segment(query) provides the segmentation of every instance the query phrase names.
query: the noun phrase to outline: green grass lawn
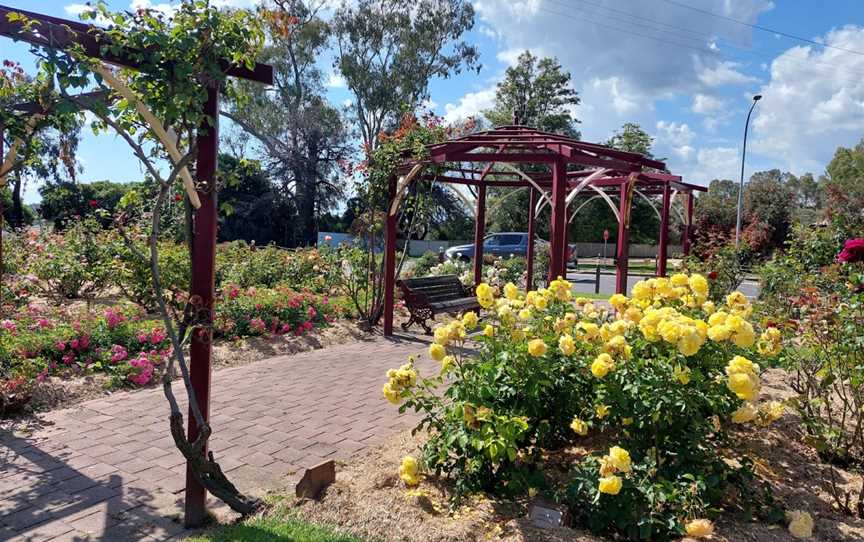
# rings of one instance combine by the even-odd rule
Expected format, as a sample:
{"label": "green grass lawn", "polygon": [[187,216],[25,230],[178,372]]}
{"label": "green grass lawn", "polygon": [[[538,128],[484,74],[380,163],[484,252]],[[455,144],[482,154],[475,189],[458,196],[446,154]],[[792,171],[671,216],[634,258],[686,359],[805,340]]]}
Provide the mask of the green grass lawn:
{"label": "green grass lawn", "polygon": [[206,533],[185,539],[188,542],[367,542],[356,537],[340,534],[328,527],[310,524],[288,516],[274,516],[262,518],[256,518],[234,525],[217,527]]}

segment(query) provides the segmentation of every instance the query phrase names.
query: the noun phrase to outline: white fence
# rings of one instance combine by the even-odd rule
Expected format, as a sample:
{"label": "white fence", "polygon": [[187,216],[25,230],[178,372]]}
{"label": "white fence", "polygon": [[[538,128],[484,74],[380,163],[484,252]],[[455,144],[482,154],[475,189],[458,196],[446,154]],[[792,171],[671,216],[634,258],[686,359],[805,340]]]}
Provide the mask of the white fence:
{"label": "white fence", "polygon": [[[436,254],[452,246],[473,244],[473,240],[452,241],[436,240],[410,240],[409,255],[415,257],[420,256],[429,250]],[[326,245],[337,246],[341,243],[355,244],[358,240],[349,234],[321,232],[318,237],[318,246]],[[629,249],[629,258],[653,258],[657,256],[658,250],[657,245],[641,244],[630,244]],[[575,243],[578,257],[587,258],[592,258],[603,254],[603,243]],[[683,251],[681,245],[668,245],[667,257],[675,257],[681,255]],[[613,258],[616,253],[615,243],[609,243],[606,249],[606,258]],[[404,247],[405,240],[397,240],[398,248]]]}

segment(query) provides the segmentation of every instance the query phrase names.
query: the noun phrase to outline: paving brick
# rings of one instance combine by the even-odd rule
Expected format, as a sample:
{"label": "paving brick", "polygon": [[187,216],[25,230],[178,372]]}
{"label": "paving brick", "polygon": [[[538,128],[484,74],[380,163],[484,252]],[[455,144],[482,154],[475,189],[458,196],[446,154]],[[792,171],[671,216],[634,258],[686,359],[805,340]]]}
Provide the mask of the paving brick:
{"label": "paving brick", "polygon": [[[177,520],[185,481],[185,462],[167,431],[167,408],[160,388],[116,393],[67,409],[46,414],[49,423],[37,428],[26,439],[0,433],[0,446],[13,450],[12,459],[4,458],[0,476],[0,524],[0,540],[14,528],[23,539],[41,539],[125,541],[174,539],[183,532]],[[243,367],[222,369],[213,373],[212,423],[215,430],[211,445],[222,468],[237,485],[255,491],[288,487],[307,468],[328,459],[345,460],[415,422],[416,416],[402,416],[379,395],[386,369],[402,364],[408,355],[421,353],[429,343],[424,336],[418,341],[389,342],[378,338],[290,356],[282,356]],[[437,370],[433,362],[421,355],[417,362],[423,372]],[[179,382],[174,386],[179,398],[184,397]]]}

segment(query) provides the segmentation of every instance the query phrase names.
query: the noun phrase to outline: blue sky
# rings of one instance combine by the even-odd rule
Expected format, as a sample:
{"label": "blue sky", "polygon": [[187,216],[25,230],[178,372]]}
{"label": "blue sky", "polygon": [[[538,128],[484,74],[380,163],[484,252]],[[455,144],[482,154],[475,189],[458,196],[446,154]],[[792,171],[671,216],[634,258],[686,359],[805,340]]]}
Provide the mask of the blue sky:
{"label": "blue sky", "polygon": [[[448,119],[477,114],[491,105],[496,83],[522,50],[529,49],[537,55],[555,56],[570,73],[583,102],[575,110],[585,141],[603,141],[625,122],[637,122],[656,138],[655,155],[666,158],[671,170],[703,185],[714,178],[738,178],[744,119],[753,93],[765,95],[753,114],[746,172],[771,168],[820,174],[838,146],[853,146],[864,134],[864,11],[859,0],[820,2],[748,0],[475,0],[476,26],[466,38],[479,46],[483,70],[431,82],[430,106]],[[126,146],[110,135],[86,135],[78,155],[84,167],[81,181],[105,179],[128,181],[141,180],[143,173]],[[73,18],[82,4],[70,0],[3,0],[3,4]],[[0,40],[0,57],[21,61],[28,69],[33,66],[25,46]],[[327,63],[324,67],[329,79],[328,94],[335,105],[350,97]],[[112,9],[142,6],[165,7],[165,0],[111,0]],[[828,45],[818,46],[728,20],[745,22]],[[220,4],[248,7],[256,0],[213,0]],[[24,196],[27,201],[39,200],[34,182]]]}

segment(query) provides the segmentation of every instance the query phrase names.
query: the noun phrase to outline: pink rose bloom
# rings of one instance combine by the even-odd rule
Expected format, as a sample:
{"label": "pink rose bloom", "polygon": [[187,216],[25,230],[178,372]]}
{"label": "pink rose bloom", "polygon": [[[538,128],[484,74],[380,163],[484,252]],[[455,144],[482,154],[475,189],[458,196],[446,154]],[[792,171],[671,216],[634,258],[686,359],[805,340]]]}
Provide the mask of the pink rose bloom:
{"label": "pink rose bloom", "polygon": [[303,327],[308,331],[313,329],[313,324],[311,321],[307,321],[303,323]]}
{"label": "pink rose bloom", "polygon": [[137,339],[140,343],[144,343],[148,341],[149,340],[149,336],[146,332],[142,332],[137,335]]}
{"label": "pink rose bloom", "polygon": [[265,332],[267,328],[265,323],[261,318],[257,318],[257,317],[250,320],[249,325],[251,330],[256,332],[261,333]]}
{"label": "pink rose bloom", "polygon": [[73,339],[70,343],[71,348],[75,350],[78,350],[79,348],[79,340],[77,339]]}
{"label": "pink rose bloom", "polygon": [[125,317],[120,313],[115,311],[111,308],[108,308],[105,312],[105,318],[109,329],[113,329],[125,321]]}
{"label": "pink rose bloom", "polygon": [[55,348],[59,351],[61,352],[65,350],[66,346],[66,342],[64,341],[57,341],[59,342],[55,343]]}
{"label": "pink rose bloom", "polygon": [[0,324],[0,325],[4,329],[12,333],[15,333],[17,329],[17,326],[15,322],[7,319],[8,320],[3,320]]}
{"label": "pink rose bloom", "polygon": [[62,357],[62,360],[64,364],[68,365],[72,364],[75,360],[75,354],[71,352],[69,352]]}
{"label": "pink rose bloom", "polygon": [[157,329],[152,330],[151,334],[150,339],[151,344],[157,345],[164,341],[167,335],[166,335],[165,331],[160,328],[155,328]]}
{"label": "pink rose bloom", "polygon": [[42,371],[36,376],[36,380],[41,383],[45,381],[47,378],[48,374],[48,370],[47,368]]}
{"label": "pink rose bloom", "polygon": [[322,304],[324,305],[328,305],[329,303],[329,298],[326,296],[325,295],[322,299]]}
{"label": "pink rose bloom", "polygon": [[125,348],[121,345],[116,345],[116,344],[112,346],[112,350],[111,363],[117,363],[124,360],[128,357],[128,353]]}
{"label": "pink rose bloom", "polygon": [[286,323],[287,324],[283,324],[281,328],[281,333],[285,334],[291,331],[291,327],[290,324]]}
{"label": "pink rose bloom", "polygon": [[864,239],[858,238],[856,239],[850,239],[845,242],[843,250],[837,255],[837,263],[852,263],[860,261],[864,261]]}
{"label": "pink rose bloom", "polygon": [[237,298],[239,294],[239,290],[236,286],[232,285],[231,285],[228,291],[228,295],[229,299],[233,299]]}
{"label": "pink rose bloom", "polygon": [[82,350],[88,348],[90,339],[88,335],[84,335],[86,336],[82,336],[79,340],[79,348]]}
{"label": "pink rose bloom", "polygon": [[317,312],[313,306],[309,306],[307,312],[307,316],[310,320],[314,318],[317,314]]}
{"label": "pink rose bloom", "polygon": [[328,235],[327,234],[324,238],[325,242],[329,242],[333,240],[332,236]]}
{"label": "pink rose bloom", "polygon": [[44,318],[39,318],[36,323],[40,330],[41,329],[51,328],[51,323],[48,319]]}

